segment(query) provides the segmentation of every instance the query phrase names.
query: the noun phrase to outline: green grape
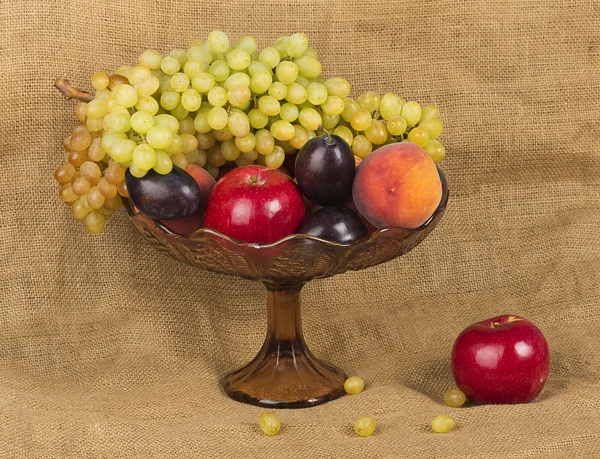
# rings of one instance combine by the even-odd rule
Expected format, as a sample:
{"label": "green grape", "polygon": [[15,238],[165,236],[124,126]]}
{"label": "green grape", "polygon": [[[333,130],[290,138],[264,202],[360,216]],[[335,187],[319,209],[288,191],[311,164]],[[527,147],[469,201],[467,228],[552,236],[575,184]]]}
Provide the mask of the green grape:
{"label": "green grape", "polygon": [[242,107],[250,101],[251,96],[251,92],[249,88],[244,86],[234,86],[228,89],[227,95],[227,99],[232,106],[237,107]]}
{"label": "green grape", "polygon": [[373,120],[368,128],[364,130],[364,134],[371,143],[377,145],[381,145],[385,143],[388,137],[388,133],[386,125],[381,121],[377,120]]}
{"label": "green grape", "polygon": [[245,69],[249,66],[251,62],[251,58],[250,53],[244,50],[240,49],[233,49],[227,56],[227,63],[231,69],[239,71]]}
{"label": "green grape", "polygon": [[350,123],[352,128],[358,131],[363,131],[369,128],[371,124],[372,120],[370,112],[364,108],[359,108],[351,115],[350,119]]}
{"label": "green grape", "polygon": [[339,115],[343,112],[344,108],[344,100],[337,96],[329,96],[326,100],[321,106],[323,113],[330,115]]}
{"label": "green grape", "polygon": [[202,150],[206,150],[210,148],[214,145],[216,141],[214,136],[212,132],[209,132],[205,133],[197,133],[195,136],[198,142],[198,148]]}
{"label": "green grape", "polygon": [[229,77],[230,73],[230,68],[225,61],[221,60],[217,60],[212,63],[209,68],[209,73],[212,74],[217,82],[223,82]]}
{"label": "green grape", "polygon": [[151,169],[154,165],[156,161],[156,153],[153,147],[147,144],[143,143],[143,144],[138,145],[134,148],[132,162],[139,170],[147,171]]}
{"label": "green grape", "polygon": [[214,131],[214,133],[215,139],[222,142],[230,139],[233,138],[233,134],[228,127],[229,126],[226,126],[222,129]]}
{"label": "green grape", "polygon": [[308,96],[306,88],[299,84],[294,82],[287,86],[287,91],[286,100],[290,103],[297,105],[304,103],[307,99]]}
{"label": "green grape", "polygon": [[194,135],[196,132],[194,126],[194,120],[190,117],[189,116],[182,120],[179,120],[179,128],[178,133],[181,134],[190,134]]}
{"label": "green grape", "polygon": [[230,139],[225,141],[221,144],[221,153],[223,157],[226,161],[234,161],[239,158],[240,154],[241,154],[240,150],[236,147],[234,139]]}
{"label": "green grape", "polygon": [[208,102],[214,107],[221,107],[225,105],[228,101],[227,92],[224,88],[217,86],[209,91],[207,95]]}
{"label": "green grape", "polygon": [[242,155],[241,155],[233,162],[239,167],[252,164],[254,163],[254,160],[249,159]]}
{"label": "green grape", "polygon": [[379,108],[381,98],[379,94],[372,92],[365,92],[358,97],[356,101],[359,105],[361,107],[372,113]]}
{"label": "green grape", "polygon": [[363,379],[357,376],[351,376],[345,380],[344,385],[344,389],[348,395],[356,395],[362,392],[364,388],[365,384]]}
{"label": "green grape", "polygon": [[249,150],[251,151],[242,151],[242,156],[252,161],[254,161],[258,158],[259,154],[254,150]]}
{"label": "green grape", "polygon": [[173,90],[168,90],[163,92],[160,98],[160,104],[163,109],[168,110],[172,110],[180,104],[181,98],[180,93]]}
{"label": "green grape", "polygon": [[447,405],[453,407],[461,407],[466,402],[466,398],[465,393],[458,389],[448,389],[444,394],[444,400]]}
{"label": "green grape", "polygon": [[206,72],[202,72],[197,74],[192,77],[191,82],[192,88],[201,93],[207,92],[214,87],[215,83],[215,77],[210,73]]}
{"label": "green grape", "polygon": [[329,115],[324,113],[320,116],[322,116],[322,123],[325,129],[333,129],[337,126],[340,121],[340,116],[338,115]]}
{"label": "green grape", "polygon": [[270,126],[270,131],[275,139],[285,141],[291,139],[295,135],[295,131],[293,126],[290,122],[282,120],[277,120]]}
{"label": "green grape", "polygon": [[229,117],[227,125],[233,136],[238,137],[245,137],[250,131],[250,126],[248,116],[244,112],[240,111],[233,111]]}
{"label": "green grape", "polygon": [[86,125],[91,132],[98,132],[104,129],[103,119],[100,119],[88,118],[86,122]]}
{"label": "green grape", "polygon": [[274,116],[279,114],[281,106],[278,100],[271,96],[267,95],[268,96],[263,96],[258,99],[258,107],[260,111],[269,116]]}
{"label": "green grape", "polygon": [[192,88],[187,88],[181,95],[181,105],[188,111],[192,112],[197,111],[200,107],[202,101],[202,97],[200,93],[196,90]]}
{"label": "green grape", "polygon": [[444,159],[445,153],[445,148],[443,144],[436,140],[430,140],[424,147],[424,149],[435,163],[439,162]]}
{"label": "green grape", "polygon": [[296,62],[299,70],[299,74],[307,78],[315,78],[319,76],[322,72],[322,66],[320,62],[316,58],[309,56],[301,56]]}
{"label": "green grape", "polygon": [[163,58],[160,65],[161,70],[167,75],[173,75],[180,71],[181,65],[179,61],[176,57],[170,56],[166,56],[168,57]]}
{"label": "green grape", "polygon": [[420,146],[423,147],[430,141],[428,131],[424,129],[419,127],[415,127],[408,133],[407,140]]}
{"label": "green grape", "polygon": [[353,134],[351,130],[346,126],[338,126],[334,129],[333,134],[337,135],[343,139],[350,146],[352,146],[353,140]]}
{"label": "green grape", "polygon": [[379,107],[379,112],[381,116],[384,120],[388,121],[392,118],[401,114],[402,106],[404,105],[405,101],[401,98],[395,94],[391,93],[386,93],[381,99]]}
{"label": "green grape", "polygon": [[252,61],[247,70],[250,75],[252,76],[259,72],[267,72],[271,75],[271,69],[269,66],[262,62],[258,61]]}
{"label": "green grape", "polygon": [[117,140],[123,139],[127,139],[127,135],[120,133],[108,133],[103,135],[101,143],[101,148],[110,155],[112,152],[112,148]]}
{"label": "green grape", "polygon": [[259,417],[259,426],[261,430],[264,434],[268,436],[272,436],[276,435],[279,431],[281,426],[279,419],[275,414],[268,412],[263,412]]}
{"label": "green grape", "polygon": [[91,188],[86,197],[87,202],[90,208],[97,210],[103,207],[106,199],[102,194],[97,186]]}
{"label": "green grape", "polygon": [[455,422],[451,416],[447,415],[439,415],[434,418],[431,423],[431,427],[434,432],[439,433],[447,433],[451,431],[455,426]]}
{"label": "green grape", "polygon": [[417,102],[413,101],[408,101],[410,102],[406,102],[402,108],[401,115],[407,122],[407,126],[411,127],[416,125],[421,117],[422,111],[421,106]]}
{"label": "green grape", "polygon": [[185,50],[181,49],[174,49],[170,51],[169,55],[176,58],[179,62],[181,67],[186,63],[187,59],[187,53]]}
{"label": "green grape", "polygon": [[286,85],[280,82],[276,82],[272,83],[268,90],[268,94],[278,100],[284,100],[287,95],[288,90]]}
{"label": "green grape", "polygon": [[152,50],[147,50],[140,55],[139,60],[140,65],[144,65],[152,70],[160,69],[162,59],[162,55],[158,51]]}
{"label": "green grape", "polygon": [[311,108],[302,108],[299,113],[298,120],[299,122],[305,129],[313,131],[317,129],[322,124],[322,120],[321,116],[315,109]]}
{"label": "green grape", "polygon": [[146,134],[154,125],[154,117],[150,114],[146,112],[142,111],[138,111],[133,114],[130,119],[130,125],[133,130],[140,134]]}
{"label": "green grape", "polygon": [[283,163],[285,159],[285,153],[282,147],[276,145],[271,153],[265,156],[265,162],[266,166],[272,169],[276,169],[280,167]]}
{"label": "green grape", "polygon": [[237,72],[230,75],[225,81],[223,85],[224,89],[228,91],[231,87],[238,86],[249,87],[251,80],[249,76],[245,73],[241,72]]}
{"label": "green grape", "polygon": [[188,61],[197,61],[202,63],[205,65],[209,65],[212,60],[212,56],[210,50],[206,49],[201,45],[196,46],[191,46],[187,51],[187,55]]}
{"label": "green grape", "polygon": [[107,112],[106,108],[105,101],[100,99],[95,99],[91,101],[86,105],[86,117],[94,119],[100,119],[104,117]]}
{"label": "green grape", "polygon": [[141,178],[145,176],[147,172],[148,171],[140,169],[133,164],[131,164],[128,169],[132,176],[136,177],[137,178]]}
{"label": "green grape", "polygon": [[229,39],[226,33],[219,30],[215,30],[210,32],[207,38],[207,42],[210,48],[210,50],[216,53],[224,53],[229,47]]}
{"label": "green grape", "polygon": [[180,134],[179,136],[181,139],[182,144],[181,147],[181,151],[185,156],[198,148],[198,139],[192,134]]}
{"label": "green grape", "polygon": [[203,166],[206,171],[215,179],[218,177],[219,172],[219,168],[218,166],[214,166],[208,162]]}
{"label": "green grape", "polygon": [[363,437],[367,437],[372,435],[376,427],[376,423],[374,419],[370,417],[366,416],[361,416],[355,421],[354,428],[355,433],[359,436]]}
{"label": "green grape", "polygon": [[234,49],[238,49],[245,50],[248,54],[252,54],[257,50],[258,46],[257,42],[252,36],[246,36],[239,39],[234,45]]}
{"label": "green grape", "polygon": [[104,89],[96,92],[95,97],[97,99],[106,99],[111,96],[111,91],[108,89]]}
{"label": "green grape", "polygon": [[272,74],[268,71],[258,71],[252,75],[250,83],[250,88],[252,92],[258,95],[265,93],[271,86],[273,82]]}
{"label": "green grape", "polygon": [[212,129],[208,122],[208,114],[211,109],[200,109],[197,113],[194,119],[194,127],[196,131],[200,134],[205,134],[209,133]]}
{"label": "green grape", "polygon": [[155,125],[161,125],[166,127],[174,134],[179,131],[179,122],[174,116],[167,114],[161,114],[154,117]]}
{"label": "green grape", "polygon": [[[207,116],[208,123],[213,130],[218,130],[222,129],[227,125],[229,117],[227,111],[223,108],[219,106],[214,106],[209,112]],[[210,92],[209,94],[209,100],[210,98]]]}
{"label": "green grape", "polygon": [[437,139],[441,135],[443,131],[443,125],[442,121],[438,118],[427,118],[419,123],[419,128],[425,129],[428,133],[431,140]]}
{"label": "green grape", "polygon": [[165,148],[164,147],[164,152],[171,156],[181,153],[183,145],[183,141],[180,135],[173,135],[173,138],[171,144]]}
{"label": "green grape", "polygon": [[367,157],[372,151],[372,144],[365,135],[358,135],[354,137],[352,144],[352,149],[355,155],[363,159]]}
{"label": "green grape", "polygon": [[322,84],[311,82],[307,88],[307,99],[311,104],[316,105],[321,105],[327,100],[328,94],[327,88]]}
{"label": "green grape", "polygon": [[84,122],[85,122],[86,118],[86,105],[88,105],[84,102],[79,102],[75,105],[74,112],[76,117],[79,121]]}
{"label": "green grape", "polygon": [[289,57],[296,58],[300,57],[305,52],[308,47],[308,38],[305,34],[301,33],[296,33],[288,38],[286,45],[286,52]]}
{"label": "green grape", "polygon": [[153,167],[153,170],[162,175],[165,175],[171,172],[173,165],[171,159],[168,154],[161,150],[156,150],[156,158],[155,163]]}
{"label": "green grape", "polygon": [[235,140],[236,147],[243,153],[249,152],[254,150],[256,144],[256,140],[254,134],[250,132],[246,136],[242,137],[236,137]]}
{"label": "green grape", "polygon": [[428,106],[423,107],[419,121],[419,123],[421,123],[426,120],[432,118],[439,118],[440,114],[439,110],[436,106],[432,105],[428,105]]}
{"label": "green grape", "polygon": [[190,83],[190,78],[187,74],[183,73],[177,73],[171,77],[171,86],[173,90],[179,93],[183,92],[189,87]]}
{"label": "green grape", "polygon": [[289,103],[284,103],[281,108],[279,115],[281,119],[290,123],[294,122],[298,118],[299,110],[297,106],[293,104]]}
{"label": "green grape", "polygon": [[261,129],[265,127],[268,123],[269,119],[268,115],[257,109],[252,109],[248,114],[249,121],[252,128],[257,129]]}
{"label": "green grape", "polygon": [[138,94],[138,101],[140,96],[144,95],[149,96],[155,94],[158,90],[160,86],[160,81],[156,76],[151,75],[143,78],[136,82],[134,86]]}
{"label": "green grape", "polygon": [[193,158],[195,159],[192,162],[192,153],[187,155],[189,163],[193,163],[200,166],[201,167],[205,166],[205,165],[207,161],[207,155],[205,150],[195,150]]}
{"label": "green grape", "polygon": [[[151,71],[148,67],[141,65],[135,66],[131,68],[128,79],[130,84],[134,86],[142,79],[146,77],[151,76]],[[108,81],[107,84],[108,87]]]}
{"label": "green grape", "polygon": [[343,78],[336,77],[325,80],[324,84],[328,91],[329,95],[337,96],[343,99],[349,96],[351,87],[349,82]]}
{"label": "green grape", "polygon": [[111,158],[120,163],[123,163],[131,161],[133,156],[133,152],[137,144],[133,140],[127,139],[118,139],[114,144],[111,149]]}
{"label": "green grape", "polygon": [[225,164],[227,160],[223,156],[221,150],[221,145],[216,145],[207,151],[207,162],[212,165],[219,167]]}
{"label": "green grape", "polygon": [[259,129],[255,134],[255,150],[262,155],[266,155],[272,152],[275,145],[273,136],[269,130],[263,129]]}
{"label": "green grape", "polygon": [[278,80],[283,83],[287,85],[293,83],[298,75],[298,69],[297,65],[293,62],[289,61],[282,61],[277,65],[276,70],[276,75]]}
{"label": "green grape", "polygon": [[203,72],[207,68],[204,63],[196,60],[188,60],[185,64],[183,70],[186,75],[191,79],[196,75]]}
{"label": "green grape", "polygon": [[344,109],[341,114],[342,119],[347,122],[349,123],[351,119],[352,114],[357,111],[360,107],[357,102],[350,98],[345,98],[344,101]]}
{"label": "green grape", "polygon": [[388,122],[387,127],[390,134],[394,136],[398,136],[403,134],[407,128],[407,122],[402,116],[396,116],[391,118]]}
{"label": "green grape", "polygon": [[274,41],[273,46],[277,50],[279,54],[281,59],[288,57],[288,55],[286,51],[287,44],[290,37],[288,36],[283,36],[278,38]]}
{"label": "green grape", "polygon": [[[172,131],[165,126],[161,125],[155,125],[150,129],[146,135],[146,140],[150,146],[156,149],[160,149],[161,150],[167,147],[172,143],[174,135]],[[116,143],[113,147],[113,151],[116,146]],[[155,123],[157,118],[159,118],[155,116]],[[119,140],[117,143],[121,141]],[[133,154],[133,148],[132,151]]]}
{"label": "green grape", "polygon": [[109,79],[108,75],[104,72],[95,72],[91,79],[92,86],[98,91],[108,88],[109,80]]}
{"label": "green grape", "polygon": [[276,48],[272,47],[268,47],[263,49],[260,53],[259,57],[259,61],[265,64],[269,69],[273,69],[279,64],[280,60],[280,55]]}
{"label": "green grape", "polygon": [[298,75],[296,78],[295,83],[299,84],[305,88],[308,88],[308,86],[311,82],[310,80],[305,77],[301,75]]}
{"label": "green grape", "polygon": [[307,56],[314,57],[312,58],[318,59],[318,53],[316,49],[311,47],[308,47],[303,54],[302,57]]}

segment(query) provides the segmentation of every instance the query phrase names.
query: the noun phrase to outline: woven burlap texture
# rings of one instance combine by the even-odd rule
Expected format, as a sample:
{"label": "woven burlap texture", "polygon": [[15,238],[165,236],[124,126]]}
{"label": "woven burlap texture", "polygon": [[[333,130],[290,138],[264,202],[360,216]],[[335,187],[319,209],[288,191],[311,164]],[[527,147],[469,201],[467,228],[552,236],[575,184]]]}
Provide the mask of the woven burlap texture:
{"label": "woven burlap texture", "polygon": [[[294,1],[74,0],[7,0],[0,2],[0,138],[2,142],[0,237],[0,458],[8,458],[518,458],[600,458],[598,415],[600,408],[600,113],[600,6],[596,0],[385,1],[377,0]],[[447,129],[442,136],[448,155],[442,165],[452,190],[448,212],[429,238],[408,255],[377,267],[310,283],[302,290],[305,337],[315,355],[367,380],[366,392],[311,409],[278,411],[283,427],[278,437],[264,438],[256,423],[261,409],[228,400],[218,384],[223,374],[249,361],[260,347],[265,333],[266,295],[261,284],[193,269],[153,250],[121,211],[100,236],[90,236],[58,199],[52,172],[63,160],[62,142],[74,124],[73,105],[52,88],[54,77],[67,76],[75,85],[89,89],[92,72],[134,63],[143,50],[179,48],[219,27],[235,39],[252,34],[265,47],[282,34],[305,31],[319,52],[327,76],[346,76],[354,91],[396,92],[407,98],[439,106]],[[528,405],[447,408],[441,394],[453,384],[449,363],[450,348],[457,334],[470,323],[503,313],[521,314],[537,323],[548,339],[552,360],[551,376],[540,398]],[[428,422],[440,413],[451,413],[458,429],[444,436],[431,433]],[[368,439],[354,436],[352,422],[361,414],[377,419],[377,433]]]}

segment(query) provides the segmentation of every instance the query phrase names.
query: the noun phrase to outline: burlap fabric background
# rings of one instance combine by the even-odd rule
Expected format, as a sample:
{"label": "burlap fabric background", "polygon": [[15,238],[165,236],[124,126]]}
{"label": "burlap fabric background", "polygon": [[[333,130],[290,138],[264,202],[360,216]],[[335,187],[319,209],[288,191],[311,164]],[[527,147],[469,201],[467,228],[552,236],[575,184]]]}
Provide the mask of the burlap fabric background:
{"label": "burlap fabric background", "polygon": [[[0,2],[0,138],[2,142],[0,237],[0,458],[239,458],[254,457],[347,458],[354,457],[399,458],[600,458],[599,414],[600,408],[600,139],[600,5],[596,0],[388,1],[162,1],[6,0]],[[260,284],[195,270],[151,249],[121,212],[100,237],[90,237],[59,201],[51,173],[63,158],[61,144],[75,122],[71,106],[52,87],[54,78],[61,75],[86,88],[92,72],[134,62],[142,50],[178,48],[218,27],[235,38],[252,33],[264,47],[280,34],[305,31],[320,52],[327,75],[346,75],[356,90],[396,91],[409,98],[439,105],[447,128],[442,138],[449,152],[443,166],[453,192],[447,214],[433,234],[409,255],[379,267],[310,283],[303,291],[305,337],[315,354],[367,380],[367,391],[309,410],[278,412],[284,426],[279,437],[264,438],[255,424],[261,409],[230,401],[217,384],[222,374],[248,361],[261,346],[265,327],[265,291]],[[442,392],[453,385],[448,360],[453,339],[470,322],[509,312],[534,319],[548,338],[552,355],[552,376],[535,404],[448,409],[441,401]],[[354,418],[366,414],[376,417],[379,429],[372,438],[355,438],[351,428]],[[434,415],[451,412],[459,427],[449,435],[433,435],[427,426]]]}

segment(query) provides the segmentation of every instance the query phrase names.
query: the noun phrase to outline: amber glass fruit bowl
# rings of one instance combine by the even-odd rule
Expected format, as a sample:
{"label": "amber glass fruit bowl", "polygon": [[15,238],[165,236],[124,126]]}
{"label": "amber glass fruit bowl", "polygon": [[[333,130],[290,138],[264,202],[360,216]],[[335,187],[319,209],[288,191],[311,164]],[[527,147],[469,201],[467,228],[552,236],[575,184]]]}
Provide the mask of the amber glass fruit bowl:
{"label": "amber glass fruit bowl", "polygon": [[376,230],[353,244],[345,245],[302,234],[291,235],[267,245],[239,242],[211,229],[203,228],[185,236],[176,234],[160,223],[138,212],[129,201],[125,201],[125,207],[137,229],[158,249],[166,252],[179,261],[207,270],[262,282],[267,290],[267,331],[265,341],[257,356],[247,365],[226,375],[221,382],[228,397],[242,402],[272,408],[300,408],[316,406],[344,395],[343,385],[347,375],[343,371],[319,360],[307,348],[302,332],[300,310],[300,291],[304,284],[315,278],[325,278],[351,270],[359,270],[389,261],[408,252],[417,245],[433,230],[444,214],[449,195],[445,177],[440,170],[443,191],[439,206],[427,222],[415,229],[388,227]]}

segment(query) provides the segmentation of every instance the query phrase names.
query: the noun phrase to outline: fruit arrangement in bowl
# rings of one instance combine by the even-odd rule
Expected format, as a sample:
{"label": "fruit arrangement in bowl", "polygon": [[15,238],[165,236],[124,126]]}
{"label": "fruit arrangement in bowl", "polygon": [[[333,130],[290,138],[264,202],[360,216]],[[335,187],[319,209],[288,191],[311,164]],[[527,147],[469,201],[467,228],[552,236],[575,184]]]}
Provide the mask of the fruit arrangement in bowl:
{"label": "fruit arrangement in bowl", "polygon": [[272,45],[259,51],[255,38],[245,36],[232,44],[224,32],[212,31],[205,41],[193,41],[187,50],[176,49],[165,55],[149,49],[140,55],[138,65],[121,67],[111,74],[99,72],[91,77],[95,95],[73,88],[62,78],[54,84],[65,96],[79,100],[74,112],[79,122],[64,143],[67,162],[55,170],[60,198],[70,206],[74,218],[84,221],[89,233],[102,233],[107,219],[123,205],[137,229],[156,247],[183,262],[205,269],[264,282],[268,292],[268,332],[263,348],[250,364],[224,377],[225,392],[234,399],[271,407],[302,407],[316,405],[343,395],[344,372],[315,358],[305,346],[300,323],[300,289],[308,281],[379,264],[406,253],[421,242],[441,219],[449,196],[445,178],[436,164],[444,158],[445,147],[437,140],[443,129],[438,108],[408,101],[395,94],[366,92],[353,99],[349,82],[341,77],[324,78],[316,50],[310,47],[303,33],[278,38]]}

